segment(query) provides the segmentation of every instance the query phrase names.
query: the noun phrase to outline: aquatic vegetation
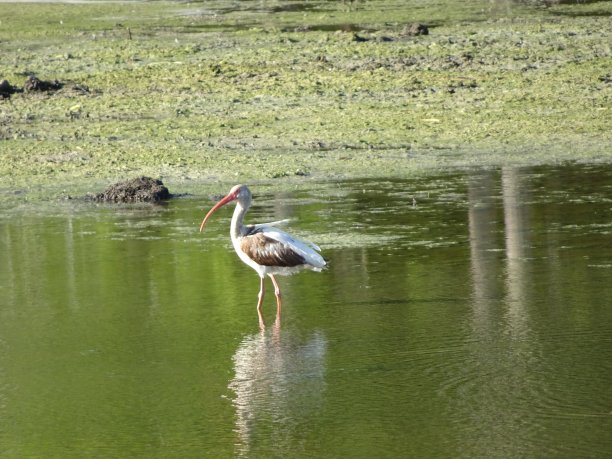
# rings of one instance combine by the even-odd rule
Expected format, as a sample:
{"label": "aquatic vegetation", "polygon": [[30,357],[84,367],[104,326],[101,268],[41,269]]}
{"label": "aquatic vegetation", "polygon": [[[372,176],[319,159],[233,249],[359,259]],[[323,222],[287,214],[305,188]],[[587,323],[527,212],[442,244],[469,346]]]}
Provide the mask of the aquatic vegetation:
{"label": "aquatic vegetation", "polygon": [[[0,10],[2,53],[0,78],[20,87],[29,74],[64,85],[53,93],[15,93],[0,103],[0,172],[5,190],[25,189],[57,183],[85,186],[133,175],[148,175],[188,185],[208,180],[238,181],[373,176],[399,176],[429,169],[507,163],[610,160],[610,89],[609,68],[612,7],[608,3],[558,4],[545,8],[535,3],[445,2],[446,8],[390,1],[347,5],[335,2],[268,2],[264,4],[216,2],[179,4],[171,2],[55,4],[22,2]],[[416,36],[405,33],[407,24],[427,23],[430,34]]]}

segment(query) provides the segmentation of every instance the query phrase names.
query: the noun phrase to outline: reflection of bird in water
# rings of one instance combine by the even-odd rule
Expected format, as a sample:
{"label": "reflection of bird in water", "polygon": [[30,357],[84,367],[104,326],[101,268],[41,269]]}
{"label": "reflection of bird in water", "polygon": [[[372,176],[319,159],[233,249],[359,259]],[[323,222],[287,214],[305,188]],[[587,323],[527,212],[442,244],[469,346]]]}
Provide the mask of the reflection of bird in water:
{"label": "reflection of bird in water", "polygon": [[[236,431],[239,437],[238,453],[242,457],[257,456],[255,449],[258,445],[269,446],[268,442],[272,442],[280,453],[294,451],[300,438],[299,431],[314,421],[322,406],[322,399],[325,386],[325,369],[326,339],[320,332],[315,332],[305,341],[299,340],[294,335],[280,334],[280,328],[274,327],[273,334],[263,333],[245,337],[233,357],[235,375],[228,387],[236,394],[233,402],[236,412]],[[266,434],[257,435],[258,431]]]}
{"label": "reflection of bird in water", "polygon": [[303,269],[308,269],[319,272],[327,264],[319,253],[320,249],[312,243],[298,240],[286,233],[274,227],[275,222],[266,224],[244,225],[242,221],[252,202],[252,194],[246,185],[235,185],[229,193],[210,210],[205,217],[200,227],[201,232],[209,218],[217,209],[232,201],[237,201],[231,222],[231,239],[235,250],[242,261],[257,271],[260,277],[260,288],[257,305],[260,327],[264,326],[261,310],[265,292],[264,280],[266,275],[270,277],[274,286],[277,303],[277,320],[280,320],[281,304],[281,295],[280,288],[274,276],[277,274],[284,275],[292,274]]}

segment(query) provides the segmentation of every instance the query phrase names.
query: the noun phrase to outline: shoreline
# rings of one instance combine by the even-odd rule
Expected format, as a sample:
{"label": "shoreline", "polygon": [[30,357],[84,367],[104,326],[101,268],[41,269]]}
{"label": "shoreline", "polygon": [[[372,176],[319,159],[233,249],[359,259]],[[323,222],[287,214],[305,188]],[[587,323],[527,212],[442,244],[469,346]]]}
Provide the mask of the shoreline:
{"label": "shoreline", "polygon": [[292,161],[281,155],[276,157],[284,164],[284,170],[289,171],[295,168],[296,173],[287,172],[274,177],[267,176],[263,169],[257,174],[223,172],[220,167],[214,171],[146,169],[109,172],[107,176],[88,177],[63,175],[60,183],[55,176],[48,176],[36,181],[29,177],[13,177],[0,188],[0,206],[9,208],[22,204],[74,200],[79,201],[87,199],[116,182],[142,176],[161,179],[173,194],[184,195],[216,194],[237,183],[245,183],[271,190],[308,187],[312,184],[327,184],[344,181],[367,180],[392,180],[460,173],[468,171],[508,168],[562,167],[573,164],[586,165],[612,164],[612,155],[608,153],[609,149],[603,148],[599,152],[591,143],[585,153],[584,145],[574,144],[573,148],[560,149],[556,146],[545,151],[545,155],[534,146],[529,153],[517,148],[513,156],[503,154],[509,150],[500,147],[498,152],[491,154],[491,150],[463,152],[455,150],[438,150],[418,153],[376,152],[366,161],[353,162],[346,152],[330,151],[330,157],[313,165],[307,174],[303,172],[304,163]]}

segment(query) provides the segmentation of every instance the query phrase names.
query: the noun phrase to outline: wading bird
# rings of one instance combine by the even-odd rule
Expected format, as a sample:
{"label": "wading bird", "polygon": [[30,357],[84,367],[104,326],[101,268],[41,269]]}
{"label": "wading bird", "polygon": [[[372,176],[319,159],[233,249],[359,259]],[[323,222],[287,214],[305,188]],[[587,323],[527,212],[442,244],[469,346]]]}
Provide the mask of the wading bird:
{"label": "wading bird", "polygon": [[209,210],[201,224],[200,231],[202,231],[210,216],[221,207],[236,200],[236,206],[231,220],[230,233],[233,246],[240,259],[257,272],[260,278],[260,290],[258,296],[257,310],[260,326],[264,327],[261,309],[265,293],[265,275],[269,276],[274,286],[277,305],[277,321],[280,321],[281,307],[281,290],[274,275],[289,275],[304,269],[321,271],[327,263],[319,253],[320,249],[314,243],[297,240],[288,234],[278,229],[274,226],[285,221],[251,225],[244,225],[244,217],[252,203],[252,195],[247,185],[235,185],[228,194]]}

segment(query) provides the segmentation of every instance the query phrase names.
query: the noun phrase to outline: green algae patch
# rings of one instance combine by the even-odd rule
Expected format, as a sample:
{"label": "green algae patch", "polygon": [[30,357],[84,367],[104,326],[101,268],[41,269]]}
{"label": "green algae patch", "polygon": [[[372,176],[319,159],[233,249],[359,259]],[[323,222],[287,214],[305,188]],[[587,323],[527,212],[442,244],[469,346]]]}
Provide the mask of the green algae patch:
{"label": "green algae patch", "polygon": [[[1,79],[19,88],[30,74],[62,85],[56,91],[45,93],[16,92],[0,101],[0,199],[34,198],[41,187],[74,190],[135,175],[148,175],[189,188],[205,182],[322,180],[349,177],[401,176],[432,169],[568,161],[610,161],[611,31],[609,2],[543,5],[506,2],[449,2],[429,8],[418,2],[383,1],[346,4],[331,2],[268,2],[264,4],[217,2],[182,4],[170,2],[91,3],[75,4],[16,3],[0,10]],[[428,24],[429,34],[416,36],[405,31],[413,24]]]}

